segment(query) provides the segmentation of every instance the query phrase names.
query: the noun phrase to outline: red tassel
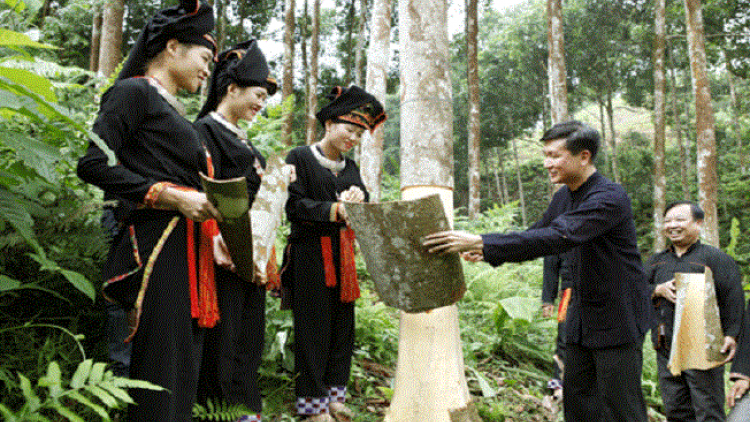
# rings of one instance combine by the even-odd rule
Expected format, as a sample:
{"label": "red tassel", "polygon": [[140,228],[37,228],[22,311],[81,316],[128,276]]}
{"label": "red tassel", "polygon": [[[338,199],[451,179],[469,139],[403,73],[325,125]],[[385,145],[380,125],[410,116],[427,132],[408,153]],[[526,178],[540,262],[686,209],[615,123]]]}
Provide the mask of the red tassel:
{"label": "red tassel", "polygon": [[328,236],[322,236],[321,239],[321,244],[324,267],[325,282],[327,287],[335,287],[337,283],[336,282],[336,274],[333,259],[332,247],[331,238]]}
{"label": "red tassel", "polygon": [[354,253],[354,244],[355,236],[354,231],[348,227],[346,229],[342,229],[340,233],[340,247],[341,269],[341,301],[345,303],[353,302],[360,297],[360,291],[358,283]]}
{"label": "red tassel", "polygon": [[278,269],[275,246],[273,246],[271,252],[266,268],[267,281],[266,284],[266,290],[274,290],[280,287],[280,277]]}
{"label": "red tassel", "polygon": [[198,325],[202,327],[214,327],[219,320],[219,312],[214,273],[213,241],[213,237],[218,231],[218,226],[215,220],[209,220],[201,223],[201,239],[199,247],[199,283],[200,295],[199,299],[200,311],[200,315],[198,319]]}
{"label": "red tassel", "polygon": [[200,314],[198,299],[196,260],[195,251],[194,223],[192,220],[186,219],[187,229],[187,251],[188,275],[190,296],[191,316],[193,318],[197,318]]}
{"label": "red tassel", "polygon": [[558,323],[565,321],[567,313],[568,306],[571,299],[572,293],[572,288],[566,288],[563,292],[559,305],[558,310],[558,317],[557,319]]}

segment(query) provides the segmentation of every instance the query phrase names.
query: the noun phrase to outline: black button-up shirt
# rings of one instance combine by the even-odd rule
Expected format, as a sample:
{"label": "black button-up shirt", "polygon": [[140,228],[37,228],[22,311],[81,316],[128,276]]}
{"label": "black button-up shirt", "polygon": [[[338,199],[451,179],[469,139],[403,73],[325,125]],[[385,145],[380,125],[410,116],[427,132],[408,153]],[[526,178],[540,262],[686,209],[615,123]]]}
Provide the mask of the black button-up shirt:
{"label": "black button-up shirt", "polygon": [[482,236],[484,245],[484,259],[492,265],[499,265],[505,262],[518,262],[542,256],[570,251],[573,280],[573,294],[567,313],[566,342],[593,348],[604,348],[618,346],[639,341],[653,324],[653,315],[650,297],[638,250],[630,200],[623,187],[595,172],[575,192],[565,186],[557,191],[541,220],[523,232],[504,234],[486,234]]}
{"label": "black button-up shirt", "polygon": [[[739,334],[744,310],[744,295],[741,284],[741,276],[735,261],[728,255],[717,248],[703,244],[698,241],[689,247],[685,253],[679,257],[675,254],[673,246],[651,257],[646,264],[647,277],[652,293],[657,285],[673,279],[675,273],[704,273],[706,266],[710,268],[713,275],[722,329],[725,336],[730,336],[736,339]],[[656,311],[657,322],[664,325],[664,337],[666,349],[660,351],[666,355],[671,345],[673,331],[675,304],[662,297],[655,297],[653,301]],[[658,329],[652,333],[653,347],[658,347]]]}

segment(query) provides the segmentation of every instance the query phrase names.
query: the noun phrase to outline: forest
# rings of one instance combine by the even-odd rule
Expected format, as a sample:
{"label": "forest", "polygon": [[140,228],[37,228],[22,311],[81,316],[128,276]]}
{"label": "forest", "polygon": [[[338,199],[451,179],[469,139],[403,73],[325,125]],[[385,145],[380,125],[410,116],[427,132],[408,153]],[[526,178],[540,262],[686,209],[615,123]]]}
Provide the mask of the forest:
{"label": "forest", "polygon": [[[360,85],[381,98],[389,118],[372,136],[366,136],[353,154],[374,201],[398,200],[409,186],[436,184],[452,191],[455,227],[475,233],[520,231],[540,218],[555,191],[542,164],[540,134],[554,123],[574,117],[599,130],[604,144],[595,164],[602,174],[622,184],[632,201],[640,251],[644,261],[667,245],[662,234],[664,206],[674,200],[694,200],[706,210],[704,240],[731,254],[741,269],[745,291],[750,290],[750,71],[750,0],[468,0],[461,2],[414,0],[212,0],[219,50],[249,38],[258,39],[281,89],[247,129],[255,146],[267,155],[314,142],[318,128],[314,115],[332,86]],[[76,177],[76,164],[90,142],[101,142],[91,130],[102,94],[110,86],[142,27],[154,12],[177,2],[170,0],[2,0],[0,8],[0,418],[9,421],[62,421],[125,420],[129,387],[157,388],[115,375],[109,367],[100,271],[109,247],[99,219],[107,204],[101,191]],[[465,380],[480,419],[486,421],[562,421],[559,404],[549,397],[545,386],[552,373],[556,320],[540,315],[542,260],[498,266],[463,263],[467,292],[457,305]],[[362,281],[362,297],[356,302],[357,326],[352,374],[349,382],[355,422],[381,421],[394,398],[400,313],[379,301],[362,259],[357,257],[357,271]],[[414,48],[404,15],[423,4],[439,5],[432,25],[425,24],[423,37],[445,40],[445,90],[419,92],[438,104],[432,114],[446,130],[433,159],[444,164],[445,174],[423,175],[416,166],[413,146],[421,135],[406,126],[410,119]],[[260,377],[266,421],[294,421],[293,318],[269,295],[266,304],[266,341]],[[643,389],[652,421],[665,421],[658,385],[654,352],[648,340],[644,344]],[[198,403],[193,410],[196,420],[234,420],[243,410],[227,403]],[[179,96],[193,120],[207,93]],[[284,248],[287,224],[278,232],[277,249]]]}

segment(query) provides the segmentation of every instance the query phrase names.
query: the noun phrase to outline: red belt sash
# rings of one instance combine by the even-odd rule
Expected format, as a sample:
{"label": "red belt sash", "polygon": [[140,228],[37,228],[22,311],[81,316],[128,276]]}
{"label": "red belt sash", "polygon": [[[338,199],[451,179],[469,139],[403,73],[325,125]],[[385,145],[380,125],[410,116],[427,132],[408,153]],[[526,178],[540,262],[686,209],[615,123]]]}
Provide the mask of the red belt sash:
{"label": "red belt sash", "polygon": [[[340,230],[340,240],[339,244],[340,256],[340,262],[341,290],[340,297],[342,302],[346,303],[353,302],[360,297],[360,294],[354,257],[354,244],[355,236],[354,232],[351,228],[347,227]],[[323,235],[320,239],[321,243],[323,262],[324,266],[325,282],[327,287],[335,287],[337,284],[336,269],[334,264],[331,237]]]}

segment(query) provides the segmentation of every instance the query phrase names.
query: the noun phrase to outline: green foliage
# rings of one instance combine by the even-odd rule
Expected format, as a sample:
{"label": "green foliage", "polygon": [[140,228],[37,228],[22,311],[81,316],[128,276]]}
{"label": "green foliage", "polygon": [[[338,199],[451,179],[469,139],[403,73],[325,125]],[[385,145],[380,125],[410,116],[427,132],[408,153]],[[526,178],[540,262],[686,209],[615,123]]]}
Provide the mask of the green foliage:
{"label": "green foliage", "polygon": [[221,421],[234,421],[245,415],[253,414],[256,413],[249,409],[243,404],[231,404],[221,400],[213,400],[208,398],[205,406],[197,403],[193,405],[192,413],[193,417],[200,420]]}
{"label": "green foliage", "polygon": [[14,410],[5,404],[0,404],[0,412],[8,422],[57,420],[53,415],[56,413],[70,421],[75,422],[95,419],[110,421],[109,411],[134,402],[127,392],[127,388],[142,388],[154,390],[163,390],[162,388],[149,383],[115,376],[112,372],[106,369],[106,364],[87,359],[79,364],[69,380],[64,377],[59,364],[55,361],[49,362],[45,375],[39,378],[35,385],[22,373],[17,373],[17,380],[3,379],[8,389],[20,391],[25,401],[20,407]]}

